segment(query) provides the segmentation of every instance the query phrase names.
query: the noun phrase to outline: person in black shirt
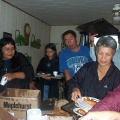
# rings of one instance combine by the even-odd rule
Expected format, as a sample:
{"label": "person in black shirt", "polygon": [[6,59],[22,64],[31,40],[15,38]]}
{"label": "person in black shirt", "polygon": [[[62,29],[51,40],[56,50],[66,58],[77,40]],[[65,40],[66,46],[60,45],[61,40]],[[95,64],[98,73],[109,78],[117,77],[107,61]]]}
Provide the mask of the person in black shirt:
{"label": "person in black shirt", "polygon": [[73,77],[67,82],[68,100],[72,100],[76,102],[78,95],[80,99],[84,96],[94,97],[100,99],[100,100],[103,99],[108,92],[113,90],[115,88],[120,84],[120,72],[118,68],[116,67],[112,61],[114,55],[116,51],[117,45],[116,41],[111,37],[109,36],[104,36],[100,38],[96,44],[95,51],[97,57],[97,61],[89,62],[83,65]]}
{"label": "person in black shirt", "polygon": [[36,87],[41,90],[42,98],[42,99],[46,99],[54,97],[58,99],[59,97],[58,81],[57,79],[53,79],[48,76],[48,75],[52,75],[53,73],[53,71],[58,71],[59,73],[59,59],[57,55],[57,51],[56,47],[54,43],[50,43],[46,45],[45,50],[45,56],[41,59],[39,64],[36,70],[37,73],[42,73],[42,74],[44,73],[43,77],[38,80],[37,83]]}
{"label": "person in black shirt", "polygon": [[23,54],[16,51],[15,41],[11,38],[2,38],[0,41],[0,82],[3,77],[6,77],[7,82],[4,86],[0,84],[0,92],[1,92],[7,88],[18,88],[23,89],[21,88],[26,88],[26,85],[29,84],[32,79],[33,79],[34,75],[34,71],[32,66],[27,59]]}

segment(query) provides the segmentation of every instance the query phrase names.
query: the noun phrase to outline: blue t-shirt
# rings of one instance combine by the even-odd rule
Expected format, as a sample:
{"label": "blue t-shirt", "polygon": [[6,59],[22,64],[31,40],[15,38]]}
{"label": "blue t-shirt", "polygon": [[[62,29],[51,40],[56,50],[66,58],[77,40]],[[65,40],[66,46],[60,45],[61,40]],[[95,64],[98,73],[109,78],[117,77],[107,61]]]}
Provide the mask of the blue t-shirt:
{"label": "blue t-shirt", "polygon": [[68,48],[65,49],[60,52],[59,60],[60,72],[64,72],[64,70],[69,70],[71,75],[71,77],[86,63],[92,61],[92,60],[89,54],[89,48],[86,46],[80,46],[80,48],[78,52],[76,52],[72,51]]}

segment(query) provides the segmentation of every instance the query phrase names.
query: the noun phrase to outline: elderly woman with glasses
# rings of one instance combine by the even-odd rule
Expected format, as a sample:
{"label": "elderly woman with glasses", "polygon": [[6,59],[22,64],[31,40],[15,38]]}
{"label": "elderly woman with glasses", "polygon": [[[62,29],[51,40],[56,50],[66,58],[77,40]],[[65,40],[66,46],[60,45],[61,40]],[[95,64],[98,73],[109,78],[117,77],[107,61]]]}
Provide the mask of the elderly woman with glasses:
{"label": "elderly woman with glasses", "polygon": [[97,61],[95,62],[91,62],[87,63],[81,68],[79,70],[68,82],[67,85],[68,94],[68,98],[69,100],[71,99],[76,102],[76,98],[78,95],[81,100],[82,96],[87,96],[94,97],[100,99],[104,98],[106,94],[110,91],[111,91],[115,88],[120,84],[120,72],[117,67],[116,67],[112,61],[112,59],[116,51],[117,45],[116,41],[111,37],[109,36],[105,37],[101,37],[98,41],[95,48],[95,52],[97,57]]}
{"label": "elderly woman with glasses", "polygon": [[5,80],[8,82],[4,85],[2,85],[0,84],[0,93],[1,92],[7,88],[25,88],[26,85],[29,84],[30,80],[32,80],[34,75],[34,71],[32,66],[27,59],[23,54],[16,51],[15,42],[12,38],[2,38],[0,41],[0,83],[1,83],[2,78],[5,77]]}

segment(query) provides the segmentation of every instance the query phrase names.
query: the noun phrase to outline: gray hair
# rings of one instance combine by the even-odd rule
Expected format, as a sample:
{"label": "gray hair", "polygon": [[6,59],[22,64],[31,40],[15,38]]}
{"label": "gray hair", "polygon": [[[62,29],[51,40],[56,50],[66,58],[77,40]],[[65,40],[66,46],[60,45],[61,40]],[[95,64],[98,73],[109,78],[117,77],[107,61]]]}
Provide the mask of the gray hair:
{"label": "gray hair", "polygon": [[113,49],[113,56],[115,54],[117,47],[117,43],[114,38],[113,38],[110,36],[104,36],[100,38],[96,44],[95,51],[96,55],[98,51],[98,49],[100,46],[109,47]]}

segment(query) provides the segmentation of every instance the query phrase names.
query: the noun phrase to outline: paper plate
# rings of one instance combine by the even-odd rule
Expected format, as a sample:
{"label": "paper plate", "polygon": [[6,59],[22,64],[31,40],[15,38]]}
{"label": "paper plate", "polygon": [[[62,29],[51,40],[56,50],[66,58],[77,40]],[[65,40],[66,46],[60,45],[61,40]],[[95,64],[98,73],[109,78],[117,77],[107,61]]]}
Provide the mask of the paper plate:
{"label": "paper plate", "polygon": [[74,108],[73,111],[74,113],[80,116],[84,116],[76,111],[80,109],[81,109],[85,111],[87,114],[88,110],[86,109],[78,108]]}
{"label": "paper plate", "polygon": [[[78,105],[76,104],[77,107],[83,107],[89,110],[94,106],[90,105],[84,101],[84,98],[88,98],[86,97],[82,97],[82,99],[81,101],[78,97],[77,101]],[[92,97],[89,97],[89,99],[93,99],[94,101],[99,102],[100,100],[96,98]]]}

